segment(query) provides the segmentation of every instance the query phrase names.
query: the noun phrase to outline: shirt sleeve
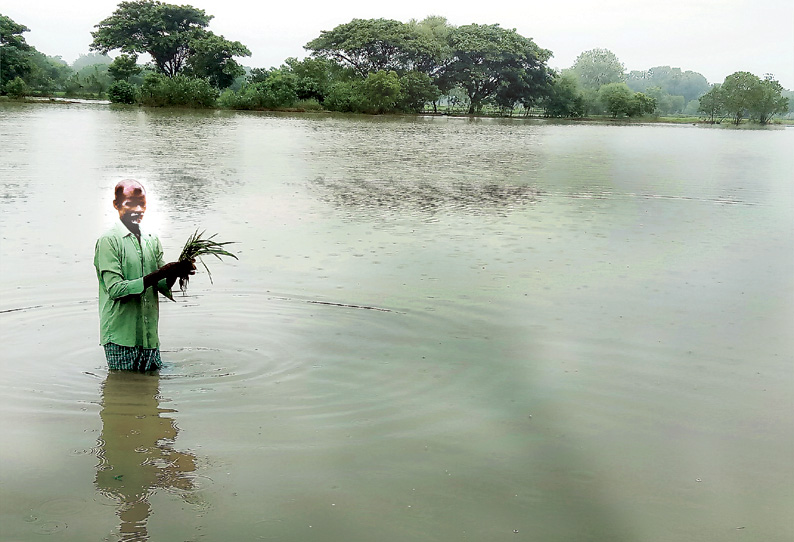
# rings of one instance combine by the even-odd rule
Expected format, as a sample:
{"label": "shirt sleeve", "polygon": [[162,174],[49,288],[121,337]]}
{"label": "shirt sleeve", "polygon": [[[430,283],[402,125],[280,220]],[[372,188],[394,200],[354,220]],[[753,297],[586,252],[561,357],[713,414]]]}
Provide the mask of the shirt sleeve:
{"label": "shirt sleeve", "polygon": [[[155,257],[158,269],[165,265],[162,247],[159,237],[155,237]],[[157,284],[157,289],[166,297],[173,301],[173,295],[170,288],[169,289],[167,279],[161,279]]]}
{"label": "shirt sleeve", "polygon": [[111,237],[102,237],[97,242],[95,250],[95,265],[98,274],[111,299],[116,300],[131,295],[140,295],[144,290],[143,277],[128,280],[124,277],[121,260],[120,249]]}

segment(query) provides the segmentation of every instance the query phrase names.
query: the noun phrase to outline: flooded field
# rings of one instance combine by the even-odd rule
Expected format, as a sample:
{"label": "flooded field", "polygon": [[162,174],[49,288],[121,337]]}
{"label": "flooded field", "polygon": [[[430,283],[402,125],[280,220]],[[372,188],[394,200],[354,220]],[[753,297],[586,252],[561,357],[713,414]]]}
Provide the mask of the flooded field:
{"label": "flooded field", "polygon": [[[143,110],[84,104],[1,104],[0,113],[0,306],[2,443],[0,447],[0,537],[5,541],[52,540],[272,540],[296,542],[621,541],[787,541],[792,539],[794,428],[794,185],[791,174],[792,129],[747,131],[680,126],[579,125],[523,120],[358,117]],[[187,295],[161,301],[160,333],[165,367],[158,375],[109,374],[100,345],[93,252],[95,239],[113,223],[112,187],[123,178],[136,178],[147,187],[149,204],[143,227],[158,232],[170,261],[197,227],[230,241],[240,260],[209,261],[214,285],[200,266]]]}

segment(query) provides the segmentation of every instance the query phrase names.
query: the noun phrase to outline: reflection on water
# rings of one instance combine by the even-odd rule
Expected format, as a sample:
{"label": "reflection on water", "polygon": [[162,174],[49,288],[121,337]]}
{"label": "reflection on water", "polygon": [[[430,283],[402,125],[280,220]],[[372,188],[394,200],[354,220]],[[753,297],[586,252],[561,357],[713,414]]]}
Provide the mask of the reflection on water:
{"label": "reflection on water", "polygon": [[158,375],[111,371],[103,384],[101,406],[102,433],[98,442],[98,460],[95,483],[98,490],[118,503],[117,514],[120,520],[119,533],[121,541],[148,541],[147,523],[152,512],[150,497],[156,490],[192,490],[193,484],[190,474],[196,471],[196,456],[188,452],[174,450],[178,429],[173,419],[161,415],[176,411],[160,407],[159,384],[160,379]]}
{"label": "reflection on water", "polygon": [[329,202],[341,209],[352,207],[358,214],[380,214],[386,211],[395,213],[419,211],[429,213],[457,211],[480,213],[492,209],[508,209],[527,204],[537,202],[538,190],[532,186],[491,183],[422,183],[416,184],[409,182],[395,184],[384,182],[356,181],[345,179],[332,180],[323,178],[313,180],[312,186],[317,190],[319,199]]}

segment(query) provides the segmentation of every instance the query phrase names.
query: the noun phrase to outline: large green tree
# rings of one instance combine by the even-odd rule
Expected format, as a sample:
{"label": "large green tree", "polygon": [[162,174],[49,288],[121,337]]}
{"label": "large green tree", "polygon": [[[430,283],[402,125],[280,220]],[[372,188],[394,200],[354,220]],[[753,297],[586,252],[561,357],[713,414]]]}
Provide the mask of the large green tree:
{"label": "large green tree", "polygon": [[597,92],[601,86],[613,83],[619,83],[625,81],[625,68],[616,55],[609,49],[597,48],[581,53],[576,59],[571,69],[583,89]]}
{"label": "large green tree", "polygon": [[442,78],[443,88],[462,87],[470,98],[469,115],[480,111],[486,100],[494,98],[500,93],[510,94],[517,99],[529,101],[546,93],[552,77],[546,65],[552,53],[537,46],[531,38],[523,37],[514,30],[503,29],[498,24],[486,25],[472,24],[459,27],[450,32],[449,37],[452,60],[445,69]]}
{"label": "large green tree", "polygon": [[758,94],[758,88],[760,84],[760,79],[750,72],[740,71],[727,76],[721,86],[722,102],[725,109],[733,119],[734,124],[738,125],[741,121],[750,111]]}
{"label": "large green tree", "polygon": [[657,105],[656,99],[652,96],[642,93],[632,91],[624,82],[619,83],[611,83],[604,85],[599,89],[598,94],[599,99],[607,111],[612,114],[613,118],[623,115],[630,116],[638,116],[647,115],[653,113]]}
{"label": "large green tree", "polygon": [[154,0],[122,1],[113,14],[96,25],[90,49],[105,53],[118,48],[122,53],[133,54],[148,53],[161,73],[173,78],[188,68],[192,75],[209,78],[216,86],[227,84],[242,72],[232,56],[250,56],[250,51],[238,42],[230,42],[205,30],[213,16],[206,14],[204,10],[188,5],[173,5]]}
{"label": "large green tree", "polygon": [[190,43],[209,23],[212,17],[200,9],[189,6],[177,6],[153,0],[122,1],[112,15],[95,26],[97,30],[92,32],[93,40],[90,48],[105,54],[114,49],[119,49],[124,53],[132,54],[149,53],[160,72],[172,77],[181,71],[191,53]]}
{"label": "large green tree", "polygon": [[29,53],[33,49],[26,41],[22,33],[30,31],[26,26],[17,23],[8,17],[0,14],[0,92],[4,91],[6,84],[18,77],[23,78],[27,76],[34,67]]}
{"label": "large green tree", "polygon": [[704,113],[711,123],[715,123],[718,117],[722,117],[723,113],[725,110],[724,101],[721,84],[714,84],[704,95],[699,98],[699,103],[698,112]]}
{"label": "large green tree", "polygon": [[342,24],[329,31],[322,31],[320,36],[303,46],[315,57],[329,58],[352,68],[362,77],[380,71],[407,71],[418,58],[432,58],[434,54],[432,41],[418,32],[416,27],[399,21],[382,19],[354,19],[348,23]]}
{"label": "large green tree", "polygon": [[[336,69],[322,71],[333,76],[335,82],[320,82],[324,79],[313,76],[323,89],[318,98],[323,99],[328,95],[333,94],[332,104],[343,104],[345,110],[349,109],[356,110],[362,101],[379,96],[380,90],[394,88],[392,76],[382,74],[364,85],[365,80],[372,74],[395,72],[400,80],[400,96],[395,105],[388,106],[378,97],[368,110],[385,111],[390,107],[405,110],[417,110],[423,108],[426,97],[434,103],[440,94],[439,87],[446,91],[440,76],[452,60],[449,37],[453,28],[444,17],[430,16],[420,21],[412,20],[407,23],[388,19],[354,19],[329,31],[323,31],[320,36],[307,44],[305,48],[310,51],[314,60],[322,60],[347,69],[359,78],[358,82],[343,81],[348,75]],[[392,98],[390,90],[382,94]]]}
{"label": "large green tree", "polygon": [[721,85],[715,85],[699,99],[699,111],[705,113],[713,123],[717,117],[730,116],[734,124],[738,125],[743,119],[749,117],[756,120],[762,124],[768,123],[775,114],[787,112],[789,105],[788,100],[784,95],[784,88],[770,75],[766,75],[763,80],[749,72],[740,71],[727,76]]}
{"label": "large green tree", "polygon": [[193,76],[207,78],[214,87],[221,89],[231,86],[236,78],[245,74],[245,69],[232,57],[250,56],[251,52],[240,41],[230,41],[209,31],[199,32],[197,37],[190,42],[191,54],[187,60],[187,72]]}
{"label": "large green tree", "polygon": [[767,75],[764,79],[760,80],[756,89],[752,106],[750,108],[751,115],[762,124],[767,124],[775,114],[788,112],[789,99],[783,96],[784,87],[771,75]]}

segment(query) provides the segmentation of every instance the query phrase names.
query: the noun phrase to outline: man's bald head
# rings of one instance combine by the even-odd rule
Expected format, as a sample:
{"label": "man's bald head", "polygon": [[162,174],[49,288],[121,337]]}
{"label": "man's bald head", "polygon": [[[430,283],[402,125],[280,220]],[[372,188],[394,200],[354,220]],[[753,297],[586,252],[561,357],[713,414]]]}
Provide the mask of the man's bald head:
{"label": "man's bald head", "polygon": [[115,196],[114,203],[121,203],[127,196],[138,196],[142,195],[145,196],[145,190],[142,184],[135,180],[131,179],[126,179],[118,182],[115,187]]}

